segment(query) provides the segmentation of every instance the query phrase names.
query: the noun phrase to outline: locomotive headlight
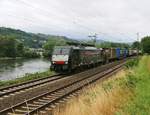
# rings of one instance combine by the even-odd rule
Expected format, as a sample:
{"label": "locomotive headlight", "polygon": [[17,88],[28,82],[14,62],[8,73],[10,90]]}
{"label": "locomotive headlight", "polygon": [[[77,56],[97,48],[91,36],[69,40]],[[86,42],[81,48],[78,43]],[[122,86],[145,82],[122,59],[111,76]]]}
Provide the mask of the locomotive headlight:
{"label": "locomotive headlight", "polygon": [[55,64],[54,60],[52,63]]}
{"label": "locomotive headlight", "polygon": [[67,60],[65,63],[66,64],[68,64]]}

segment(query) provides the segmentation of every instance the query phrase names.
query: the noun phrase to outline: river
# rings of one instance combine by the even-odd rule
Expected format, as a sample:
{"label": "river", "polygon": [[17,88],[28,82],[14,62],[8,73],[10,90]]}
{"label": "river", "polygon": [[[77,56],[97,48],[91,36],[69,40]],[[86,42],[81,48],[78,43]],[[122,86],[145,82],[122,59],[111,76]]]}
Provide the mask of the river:
{"label": "river", "polygon": [[0,60],[0,80],[11,80],[16,78],[21,77],[28,73],[32,73],[41,72],[48,70],[50,66],[50,61],[45,59],[17,59],[15,60],[9,59],[7,60]]}

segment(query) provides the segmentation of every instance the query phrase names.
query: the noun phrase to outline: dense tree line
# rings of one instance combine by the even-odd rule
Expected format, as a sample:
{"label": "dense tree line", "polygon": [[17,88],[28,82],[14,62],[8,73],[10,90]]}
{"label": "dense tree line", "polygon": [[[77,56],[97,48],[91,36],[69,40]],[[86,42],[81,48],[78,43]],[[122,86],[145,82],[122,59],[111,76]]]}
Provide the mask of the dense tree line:
{"label": "dense tree line", "polygon": [[101,48],[114,48],[118,47],[123,48],[130,48],[130,45],[129,44],[121,43],[107,42],[104,42],[100,43],[96,43],[96,47]]}
{"label": "dense tree line", "polygon": [[18,47],[18,45],[16,41],[13,37],[5,36],[0,36],[0,57],[16,57],[17,53],[17,50],[20,50],[16,47]]}
{"label": "dense tree line", "polygon": [[28,49],[30,48],[25,48],[24,52],[23,57],[30,58],[36,58],[40,57],[40,53],[39,55],[36,51],[32,50]]}
{"label": "dense tree line", "polygon": [[0,57],[13,57],[11,58],[20,57],[28,57],[28,58],[33,57],[37,57],[40,55],[35,54],[37,53],[29,50],[30,49],[25,48],[22,42],[18,41],[15,37],[11,36],[0,36]]}
{"label": "dense tree line", "polygon": [[142,51],[142,53],[145,53],[150,54],[150,36],[145,36],[147,37],[143,37],[141,41],[142,42],[135,41],[132,45],[133,50],[134,49],[138,49]]}
{"label": "dense tree line", "polygon": [[[66,45],[66,42],[69,41],[73,42],[75,41],[67,38],[68,37],[60,36],[56,36],[41,34],[37,34],[29,33],[19,30],[17,30],[9,28],[0,27],[0,57],[26,57],[30,58],[35,57],[39,57],[39,55],[34,51],[29,49],[32,48],[42,48],[45,50],[43,54],[46,57],[50,57],[52,53],[53,49],[55,45]],[[122,43],[117,43],[107,42],[103,41],[103,42],[96,43],[96,47],[101,48],[113,48],[117,47],[126,48],[139,49],[143,51],[145,53],[149,53],[150,55],[150,36],[147,36],[143,38],[141,42],[135,42],[131,45]],[[93,41],[86,41],[86,43],[90,43],[93,44]],[[85,44],[85,41],[84,42]]]}
{"label": "dense tree line", "polygon": [[[54,38],[47,39],[49,40],[43,45],[43,49],[45,49],[45,51],[43,55],[45,56],[43,57],[49,57],[53,54],[52,53],[54,46],[58,45],[59,47],[59,45],[64,46],[62,45],[67,45],[67,43],[68,41],[71,42],[78,42],[76,41],[70,41],[65,39],[59,39],[54,37]],[[113,48],[118,47],[124,48],[128,48],[131,46],[129,44],[119,43],[104,42],[100,43],[96,43],[96,47],[101,48],[111,48],[109,47]],[[83,43],[93,44],[93,42],[91,41],[82,42],[84,41],[80,42]]]}

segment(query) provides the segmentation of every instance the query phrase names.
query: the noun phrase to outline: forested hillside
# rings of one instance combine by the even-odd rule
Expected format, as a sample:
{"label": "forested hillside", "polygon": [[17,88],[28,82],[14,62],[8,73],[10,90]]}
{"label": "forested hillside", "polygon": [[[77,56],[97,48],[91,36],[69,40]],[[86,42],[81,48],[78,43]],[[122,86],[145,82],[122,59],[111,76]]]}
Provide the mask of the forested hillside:
{"label": "forested hillside", "polygon": [[23,43],[25,47],[34,48],[42,48],[43,44],[46,43],[47,40],[50,39],[54,39],[59,41],[60,40],[70,40],[69,38],[62,36],[58,36],[50,35],[40,34],[40,33],[38,34],[30,33],[19,30],[14,29],[10,28],[0,27],[0,37],[2,36],[14,38],[18,41]]}
{"label": "forested hillside", "polygon": [[51,47],[55,46],[53,45],[58,45],[65,44],[67,40],[68,41],[72,41],[72,40],[66,37],[62,36],[58,36],[50,35],[40,34],[28,33],[23,31],[10,28],[0,27],[0,57],[28,57],[32,58],[34,57],[38,57],[38,56],[35,51],[31,50],[31,48],[44,48],[46,50],[51,51]]}

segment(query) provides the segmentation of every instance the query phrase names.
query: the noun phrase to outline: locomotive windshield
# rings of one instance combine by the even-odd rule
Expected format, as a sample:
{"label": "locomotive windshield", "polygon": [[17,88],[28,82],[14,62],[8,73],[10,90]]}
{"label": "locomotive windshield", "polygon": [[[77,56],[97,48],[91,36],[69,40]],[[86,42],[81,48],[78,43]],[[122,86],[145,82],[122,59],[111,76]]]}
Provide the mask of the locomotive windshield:
{"label": "locomotive windshield", "polygon": [[68,55],[70,51],[70,48],[60,47],[56,47],[58,48],[54,48],[53,55]]}

